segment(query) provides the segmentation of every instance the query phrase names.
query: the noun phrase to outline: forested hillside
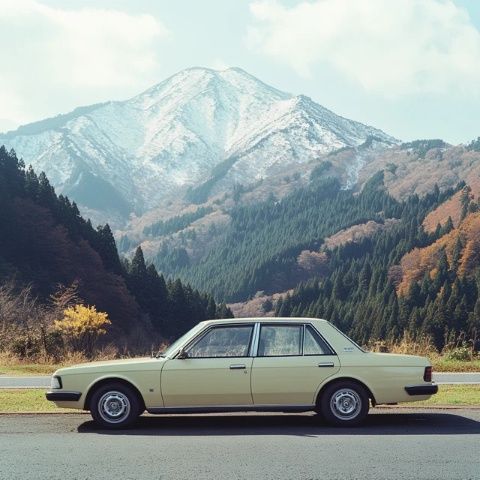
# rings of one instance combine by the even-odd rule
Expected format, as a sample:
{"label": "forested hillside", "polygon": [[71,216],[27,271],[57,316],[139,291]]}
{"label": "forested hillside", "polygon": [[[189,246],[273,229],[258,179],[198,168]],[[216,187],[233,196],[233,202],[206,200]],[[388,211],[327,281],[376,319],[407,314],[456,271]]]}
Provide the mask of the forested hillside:
{"label": "forested hillside", "polygon": [[345,228],[372,220],[382,223],[387,219],[401,217],[402,204],[391,197],[383,186],[383,172],[373,176],[358,195],[351,190],[342,189],[338,179],[319,174],[314,176],[309,186],[295,191],[279,201],[272,197],[266,201],[248,206],[236,207],[230,211],[231,223],[227,231],[205,257],[196,263],[188,263],[188,255],[183,251],[184,262],[179,265],[178,258],[183,252],[177,248],[169,253],[164,251],[155,259],[156,265],[164,272],[190,279],[193,284],[208,289],[220,299],[230,301],[242,301],[252,296],[258,291],[273,293],[295,287],[299,280],[294,273],[298,269],[297,258],[301,252],[318,250],[324,239]]}
{"label": "forested hillside", "polygon": [[[308,179],[278,200],[272,193],[267,200],[246,203],[242,200],[224,204],[222,212],[230,221],[215,234],[205,253],[195,245],[196,225],[182,231],[176,241],[166,241],[154,260],[159,269],[167,275],[177,276],[211,292],[219,299],[237,303],[235,307],[239,313],[314,316],[330,319],[362,343],[375,339],[400,338],[405,332],[416,337],[427,334],[439,348],[448,340],[448,336],[463,333],[469,338],[478,338],[479,322],[480,260],[478,203],[479,185],[477,141],[465,146],[451,147],[439,140],[421,140],[371,154],[366,171],[377,165],[381,167],[359,186],[347,189],[332,169],[331,157],[320,162],[311,171]],[[419,176],[424,168],[430,177],[419,183]],[[431,184],[430,171],[443,185]],[[251,308],[245,304],[251,299]]]}
{"label": "forested hillside", "polygon": [[[163,338],[167,339],[182,333],[199,321],[217,316],[229,316],[230,312],[223,306],[216,305],[212,297],[191,288],[178,280],[165,281],[153,265],[146,265],[140,247],[131,261],[120,261],[112,233],[108,225],[101,226],[95,229],[88,220],[82,218],[75,203],[71,203],[67,197],[57,195],[44,174],[37,175],[31,168],[26,168],[13,151],[7,152],[4,147],[0,147],[0,285],[15,285],[13,291],[20,291],[26,286],[30,286],[32,294],[42,304],[48,304],[50,297],[62,286],[67,287],[75,284],[76,294],[84,303],[107,313],[111,321],[107,338],[120,342],[133,335],[142,337],[150,342]],[[6,321],[2,316],[2,329],[7,328]]]}
{"label": "forested hillside", "polygon": [[[427,195],[410,195],[401,200],[394,198],[385,186],[385,171],[376,172],[359,190],[343,188],[338,178],[332,177],[328,161],[315,168],[306,184],[278,199],[273,195],[262,201],[247,203],[233,201],[221,213],[229,219],[221,230],[211,224],[212,242],[204,255],[193,256],[183,247],[165,243],[153,260],[156,266],[145,261],[142,249],[138,246],[131,260],[120,260],[112,233],[108,225],[95,228],[81,217],[75,204],[62,195],[57,196],[43,173],[38,176],[19,161],[14,152],[0,151],[0,280],[13,279],[18,287],[30,284],[42,303],[61,286],[77,285],[78,295],[84,302],[108,313],[112,321],[108,334],[115,339],[141,335],[145,338],[172,338],[202,319],[232,315],[224,304],[218,305],[213,301],[245,301],[261,292],[269,298],[264,310],[283,316],[315,316],[329,319],[362,343],[376,339],[401,337],[405,333],[431,336],[438,347],[442,347],[448,335],[463,332],[474,339],[480,326],[480,218],[478,202],[470,187],[461,182],[454,188],[440,190],[436,185]],[[151,237],[178,233],[192,244],[196,242],[196,231],[190,224],[212,213],[209,205],[151,225],[145,233]],[[194,288],[184,285],[187,280]]]}
{"label": "forested hillside", "polygon": [[[400,338],[406,331],[414,338],[426,335],[432,338],[436,346],[440,348],[449,340],[449,336],[458,335],[461,331],[476,342],[480,328],[480,221],[477,203],[471,199],[466,203],[461,224],[456,230],[451,219],[428,234],[421,225],[426,214],[452,192],[439,193],[438,189],[433,193],[421,198],[414,196],[398,205],[400,221],[387,231],[381,231],[358,243],[348,243],[329,252],[328,263],[329,274],[299,285],[291,295],[284,296],[276,305],[275,314],[282,316],[318,316],[329,319],[360,342],[365,343],[373,339]],[[467,194],[462,196],[469,199],[468,188],[460,186]]]}

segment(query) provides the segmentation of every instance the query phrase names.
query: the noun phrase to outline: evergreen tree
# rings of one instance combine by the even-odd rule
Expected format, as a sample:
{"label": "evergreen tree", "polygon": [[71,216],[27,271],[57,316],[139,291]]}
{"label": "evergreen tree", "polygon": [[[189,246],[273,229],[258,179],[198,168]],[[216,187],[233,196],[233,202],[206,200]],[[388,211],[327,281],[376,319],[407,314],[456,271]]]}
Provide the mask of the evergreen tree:
{"label": "evergreen tree", "polygon": [[130,266],[130,272],[129,272],[132,277],[140,279],[145,278],[147,273],[147,269],[143,253],[141,246],[139,246],[136,250]]}
{"label": "evergreen tree", "polygon": [[[132,330],[145,335],[168,338],[175,335],[207,318],[207,313],[219,314],[214,299],[178,282],[181,290],[186,292],[179,305],[171,299],[163,276],[158,273],[153,265],[146,265],[142,250],[138,248],[131,262],[127,260],[120,261],[111,229],[108,225],[94,228],[89,220],[83,219],[76,204],[63,195],[57,196],[44,172],[37,176],[32,168],[25,169],[24,163],[18,159],[14,151],[7,152],[3,145],[0,149],[0,253],[0,284],[12,277],[21,285],[29,284],[39,303],[47,303],[51,294],[61,285],[78,285],[78,294],[87,304],[107,313],[112,322],[109,341],[119,339],[123,343]],[[183,329],[177,329],[175,311],[183,311]],[[232,314],[225,305],[220,311],[226,316]]]}
{"label": "evergreen tree", "polygon": [[113,234],[108,223],[103,226],[98,226],[97,229],[98,235],[96,236],[97,240],[97,250],[100,254],[104,263],[105,267],[109,270],[118,274],[122,274],[122,268]]}

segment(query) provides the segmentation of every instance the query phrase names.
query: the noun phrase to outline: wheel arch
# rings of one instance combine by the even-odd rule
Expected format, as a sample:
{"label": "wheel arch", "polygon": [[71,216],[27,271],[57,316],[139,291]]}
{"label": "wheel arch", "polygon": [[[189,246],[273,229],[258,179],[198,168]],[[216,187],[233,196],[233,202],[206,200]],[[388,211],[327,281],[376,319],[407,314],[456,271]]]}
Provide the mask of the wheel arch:
{"label": "wheel arch", "polygon": [[84,406],[84,410],[90,410],[90,405],[91,399],[95,391],[100,387],[108,384],[113,383],[121,384],[130,388],[135,392],[141,404],[141,406],[145,411],[145,402],[143,396],[137,386],[136,386],[130,381],[124,378],[112,376],[113,377],[106,377],[98,379],[93,383],[89,387],[85,399]]}
{"label": "wheel arch", "polygon": [[354,377],[344,376],[340,377],[336,377],[332,379],[329,379],[326,383],[322,384],[320,388],[317,393],[315,400],[315,404],[318,406],[320,404],[320,400],[323,393],[326,389],[333,384],[342,382],[347,381],[355,383],[365,389],[366,392],[371,401],[374,407],[377,403],[374,395],[370,387],[362,381]]}

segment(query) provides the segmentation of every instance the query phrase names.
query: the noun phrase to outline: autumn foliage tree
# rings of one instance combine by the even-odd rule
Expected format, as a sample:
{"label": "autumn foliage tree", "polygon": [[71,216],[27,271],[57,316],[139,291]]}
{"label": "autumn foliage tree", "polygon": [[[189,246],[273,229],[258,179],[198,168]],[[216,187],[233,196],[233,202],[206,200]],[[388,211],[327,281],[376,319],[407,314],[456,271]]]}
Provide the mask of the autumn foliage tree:
{"label": "autumn foliage tree", "polygon": [[66,344],[70,346],[73,351],[79,351],[91,356],[93,353],[96,342],[100,336],[107,333],[106,327],[111,324],[107,314],[103,312],[98,312],[94,306],[86,306],[78,304],[64,310],[64,319],[55,321],[55,329],[63,335]]}

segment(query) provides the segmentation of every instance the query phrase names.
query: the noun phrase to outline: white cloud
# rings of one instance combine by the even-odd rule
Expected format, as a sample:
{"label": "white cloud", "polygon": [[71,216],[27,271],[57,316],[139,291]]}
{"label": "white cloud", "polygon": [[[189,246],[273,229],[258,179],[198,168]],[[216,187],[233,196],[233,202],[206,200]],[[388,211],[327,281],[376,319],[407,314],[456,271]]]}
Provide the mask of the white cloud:
{"label": "white cloud", "polygon": [[365,90],[390,96],[415,93],[450,93],[471,95],[480,93],[480,33],[473,25],[466,11],[456,5],[450,0],[324,0],[304,1],[290,8],[274,0],[252,2],[250,10],[255,22],[248,29],[247,42],[251,48],[291,66],[302,76],[309,76],[313,68],[319,65],[331,67],[362,86]]}
{"label": "white cloud", "polygon": [[114,93],[124,88],[144,87],[146,80],[153,79],[158,72],[156,50],[159,42],[169,35],[166,27],[152,15],[142,14],[134,15],[119,11],[95,8],[65,9],[47,6],[36,0],[2,0],[0,11],[0,56],[2,63],[0,74],[0,118],[16,123],[28,121],[48,110],[52,114],[86,101],[112,98],[106,92]]}

